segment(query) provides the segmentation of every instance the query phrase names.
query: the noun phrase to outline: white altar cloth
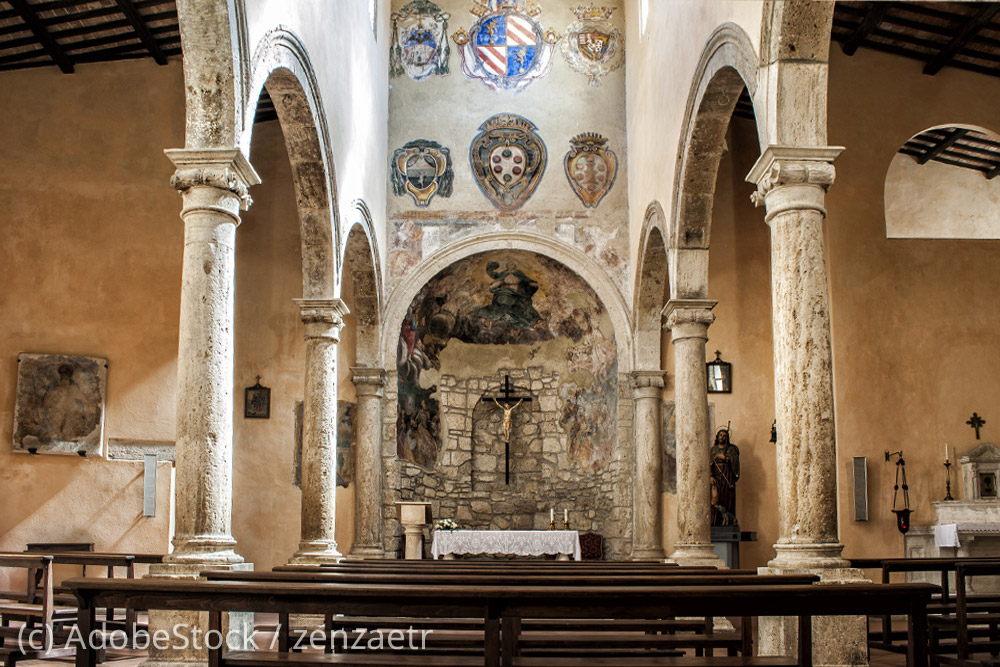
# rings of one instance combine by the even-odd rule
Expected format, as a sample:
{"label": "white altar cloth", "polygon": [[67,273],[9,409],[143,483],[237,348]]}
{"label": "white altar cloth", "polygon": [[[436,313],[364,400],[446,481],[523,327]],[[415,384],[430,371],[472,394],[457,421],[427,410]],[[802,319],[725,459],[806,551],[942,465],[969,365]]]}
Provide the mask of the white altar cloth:
{"label": "white altar cloth", "polygon": [[968,533],[985,535],[1000,535],[1000,524],[980,523],[968,523],[956,524],[940,524],[934,526],[935,543],[937,547],[949,547],[956,548],[961,546],[959,533]]}
{"label": "white altar cloth", "polygon": [[571,555],[574,560],[581,560],[581,550],[578,530],[506,531],[470,530],[435,530],[432,547],[432,554],[435,559],[451,554],[501,554],[527,556],[539,556],[547,554],[562,554]]}

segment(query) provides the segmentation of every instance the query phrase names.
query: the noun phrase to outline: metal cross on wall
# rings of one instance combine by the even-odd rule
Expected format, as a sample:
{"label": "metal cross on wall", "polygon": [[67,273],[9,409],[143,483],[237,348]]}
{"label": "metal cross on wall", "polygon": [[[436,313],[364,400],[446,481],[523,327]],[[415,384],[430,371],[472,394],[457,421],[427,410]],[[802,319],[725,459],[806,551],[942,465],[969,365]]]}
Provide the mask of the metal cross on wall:
{"label": "metal cross on wall", "polygon": [[519,406],[524,403],[530,403],[533,399],[529,396],[521,396],[511,395],[510,375],[505,375],[505,378],[502,396],[493,397],[492,399],[503,411],[503,425],[505,448],[505,484],[509,485],[510,475],[510,438],[512,426],[512,413]]}
{"label": "metal cross on wall", "polygon": [[966,423],[971,427],[975,429],[976,433],[976,439],[979,440],[980,438],[980,431],[981,427],[985,425],[986,421],[975,412],[974,412],[972,416]]}

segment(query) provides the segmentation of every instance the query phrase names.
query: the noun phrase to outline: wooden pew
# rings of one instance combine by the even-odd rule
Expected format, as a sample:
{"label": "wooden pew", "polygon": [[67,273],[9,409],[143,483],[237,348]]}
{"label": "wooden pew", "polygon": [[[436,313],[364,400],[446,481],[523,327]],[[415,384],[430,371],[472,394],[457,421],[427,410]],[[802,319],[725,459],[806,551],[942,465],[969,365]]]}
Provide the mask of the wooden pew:
{"label": "wooden pew", "polygon": [[[209,611],[210,630],[220,631],[223,612],[246,611],[286,614],[344,614],[410,618],[482,618],[485,630],[484,652],[476,661],[467,656],[392,655],[392,665],[449,665],[482,664],[488,667],[521,667],[594,665],[593,658],[518,658],[514,622],[523,618],[557,619],[648,618],[683,615],[758,615],[799,617],[799,654],[791,659],[744,657],[639,658],[635,663],[618,660],[613,664],[702,667],[746,665],[750,667],[798,665],[812,667],[811,617],[817,615],[903,614],[909,618],[908,667],[927,667],[926,605],[937,587],[926,584],[845,584],[782,586],[614,586],[592,587],[544,586],[445,586],[366,584],[319,584],[307,582],[192,581],[149,579],[140,581],[76,579],[67,582],[80,602],[80,629],[86,636],[96,621],[95,608],[110,606],[141,606],[153,609]],[[353,665],[386,665],[386,656],[350,653],[275,653],[263,651],[227,651],[221,648],[209,652],[209,667],[260,667],[266,665],[306,666],[320,664]],[[77,652],[77,667],[95,667],[95,646],[86,646]],[[501,624],[506,629],[501,650]]]}
{"label": "wooden pew", "polygon": [[[955,603],[953,609],[929,616],[930,636],[930,648],[932,664],[957,665],[968,667],[990,663],[996,664],[1000,655],[1000,598],[994,595],[969,595],[970,578],[986,576],[1000,576],[1000,560],[978,561],[968,559],[955,565]],[[989,654],[990,658],[975,658],[976,654]],[[953,642],[947,640],[953,638]]]}
{"label": "wooden pew", "polygon": [[9,595],[0,592],[0,655],[6,667],[13,667],[18,660],[48,658],[71,654],[72,652],[54,650],[53,644],[59,638],[65,638],[66,634],[60,631],[62,627],[76,620],[76,609],[56,606],[53,600],[52,558],[46,555],[0,554],[0,568],[17,568],[26,570],[25,592]]}

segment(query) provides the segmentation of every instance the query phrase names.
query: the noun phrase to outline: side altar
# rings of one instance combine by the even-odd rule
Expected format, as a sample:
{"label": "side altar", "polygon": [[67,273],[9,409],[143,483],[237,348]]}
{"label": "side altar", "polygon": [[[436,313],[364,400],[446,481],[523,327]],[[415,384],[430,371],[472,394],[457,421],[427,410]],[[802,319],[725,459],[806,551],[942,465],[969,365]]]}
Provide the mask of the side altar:
{"label": "side altar", "polygon": [[536,557],[555,554],[559,560],[582,560],[582,555],[578,530],[435,530],[432,547],[433,558],[454,558],[454,554],[497,554],[517,556],[532,556]]}

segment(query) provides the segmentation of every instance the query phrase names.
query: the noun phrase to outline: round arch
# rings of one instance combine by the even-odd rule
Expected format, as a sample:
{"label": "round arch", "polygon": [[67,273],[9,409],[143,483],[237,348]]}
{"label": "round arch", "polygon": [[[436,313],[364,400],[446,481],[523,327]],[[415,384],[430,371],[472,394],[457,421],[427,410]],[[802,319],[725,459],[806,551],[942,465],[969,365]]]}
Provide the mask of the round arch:
{"label": "round arch", "polygon": [[337,292],[337,283],[340,273],[340,234],[336,203],[336,186],[329,135],[315,74],[305,47],[296,35],[283,28],[278,28],[266,34],[254,53],[251,69],[251,80],[240,145],[245,154],[249,155],[255,114],[261,91],[266,88],[274,104],[285,140],[289,161],[291,166],[299,216],[303,275],[303,298],[332,298]]}
{"label": "round arch", "polygon": [[[706,298],[708,286],[708,251],[710,239],[710,226],[718,167],[723,154],[724,139],[736,103],[744,87],[748,88],[756,113],[760,108],[757,92],[757,58],[750,39],[738,25],[728,23],[720,26],[712,33],[703,51],[693,79],[686,109],[675,180],[673,210],[666,239],[674,260],[670,266],[670,293],[672,298]],[[763,148],[765,140],[758,123],[758,138]]]}
{"label": "round arch", "polygon": [[350,270],[354,292],[352,301],[358,329],[357,336],[356,365],[363,367],[378,367],[379,355],[380,316],[382,303],[382,286],[376,239],[369,210],[363,201],[357,200],[354,206],[360,217],[352,226],[348,232],[341,263],[343,272]]}
{"label": "round arch", "polygon": [[656,200],[647,207],[641,237],[639,263],[637,268],[633,310],[634,338],[636,355],[635,369],[645,370],[658,369],[661,363],[661,314],[665,303],[666,285],[669,269],[665,230],[666,219],[660,204]]}
{"label": "round arch", "polygon": [[[504,231],[487,233],[460,240],[442,248],[416,266],[388,297],[382,324],[381,349],[382,359],[395,359],[398,330],[413,299],[419,290],[441,270],[462,259],[486,251],[502,249],[530,251],[556,260],[579,275],[594,291],[609,313],[614,329],[617,348],[619,374],[632,372],[633,348],[631,321],[625,300],[604,271],[592,260],[580,252],[551,239],[536,234]],[[397,327],[396,333],[384,327]]]}

